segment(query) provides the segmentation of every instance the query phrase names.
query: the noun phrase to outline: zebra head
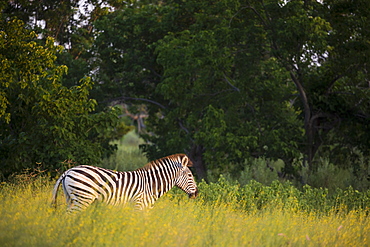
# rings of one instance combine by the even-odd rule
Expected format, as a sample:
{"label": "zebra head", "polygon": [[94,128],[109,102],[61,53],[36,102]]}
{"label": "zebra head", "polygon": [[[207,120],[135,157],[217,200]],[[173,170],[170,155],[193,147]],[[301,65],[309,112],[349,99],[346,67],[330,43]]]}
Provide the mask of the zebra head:
{"label": "zebra head", "polygon": [[197,197],[198,193],[198,189],[196,184],[192,173],[190,169],[189,169],[193,164],[189,158],[185,155],[183,154],[181,158],[181,163],[182,167],[178,174],[179,174],[176,179],[175,185],[181,189],[186,193],[188,194],[189,198],[193,199]]}

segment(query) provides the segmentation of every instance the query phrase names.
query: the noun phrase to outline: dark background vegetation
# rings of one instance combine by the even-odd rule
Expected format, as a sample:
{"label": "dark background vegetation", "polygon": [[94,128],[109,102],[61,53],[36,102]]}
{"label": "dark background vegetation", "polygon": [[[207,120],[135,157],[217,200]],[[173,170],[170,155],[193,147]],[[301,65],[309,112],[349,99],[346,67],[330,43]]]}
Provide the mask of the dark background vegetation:
{"label": "dark background vegetation", "polygon": [[47,169],[51,174],[77,164],[97,165],[114,153],[115,147],[111,141],[121,139],[135,124],[142,139],[141,148],[150,160],[178,152],[187,153],[195,163],[195,172],[198,178],[210,181],[222,174],[241,180],[251,176],[271,176],[265,171],[271,171],[277,179],[290,179],[299,184],[329,187],[335,185],[352,185],[359,189],[369,189],[370,159],[370,2],[366,0],[281,1],[271,0],[231,1],[195,1],[191,0],[161,1],[99,1],[95,0],[77,1],[14,1],[0,2],[0,155],[2,180],[26,168]]}

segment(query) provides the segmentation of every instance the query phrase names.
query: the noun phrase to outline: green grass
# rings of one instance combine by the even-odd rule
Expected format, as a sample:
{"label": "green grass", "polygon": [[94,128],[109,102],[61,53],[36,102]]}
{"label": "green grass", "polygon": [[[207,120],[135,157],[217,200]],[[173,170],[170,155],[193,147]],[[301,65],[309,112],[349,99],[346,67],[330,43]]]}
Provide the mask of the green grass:
{"label": "green grass", "polygon": [[197,199],[191,201],[185,194],[175,193],[170,193],[158,201],[153,209],[145,212],[138,212],[129,207],[120,208],[101,205],[96,205],[81,213],[69,216],[65,212],[66,207],[63,196],[59,196],[57,210],[49,207],[52,185],[46,179],[40,179],[35,181],[23,183],[18,185],[8,184],[2,184],[0,191],[0,242],[2,246],[366,246],[370,245],[370,218],[362,211],[351,211],[347,213],[330,213],[326,215],[320,215],[301,211],[275,208],[247,211],[235,209],[235,205],[226,203],[205,203],[205,197],[201,196]]}

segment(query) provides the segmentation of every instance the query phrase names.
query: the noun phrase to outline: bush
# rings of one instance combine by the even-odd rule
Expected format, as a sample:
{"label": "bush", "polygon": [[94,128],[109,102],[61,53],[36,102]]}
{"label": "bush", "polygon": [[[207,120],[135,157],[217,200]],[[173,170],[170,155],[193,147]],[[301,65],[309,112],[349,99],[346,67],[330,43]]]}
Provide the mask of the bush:
{"label": "bush", "polygon": [[[370,180],[368,179],[370,175],[370,163],[362,156],[356,162],[356,166],[349,166],[345,167],[331,163],[328,158],[320,158],[316,161],[318,168],[316,172],[310,172],[304,167],[302,168],[300,173],[306,183],[313,187],[320,188],[327,188],[329,191],[329,193],[333,193],[337,188],[344,190],[350,186],[358,190],[365,191],[370,189]],[[357,167],[357,170],[356,170],[352,167]]]}
{"label": "bush", "polygon": [[348,212],[352,210],[360,210],[369,211],[370,199],[370,190],[360,192],[350,187],[343,190],[338,188],[333,194],[329,195],[327,188],[315,188],[308,185],[303,186],[302,190],[297,189],[290,181],[282,182],[275,180],[269,185],[264,185],[254,180],[250,180],[248,184],[241,186],[239,182],[227,180],[224,176],[220,176],[219,180],[208,184],[202,180],[198,185],[200,190],[200,199],[204,204],[219,205],[224,205],[254,213],[256,210],[269,211],[277,209],[287,210],[296,212],[301,211],[312,213],[326,214],[334,212]]}
{"label": "bush", "polygon": [[[306,166],[303,166],[303,161],[297,161],[296,164],[298,172],[296,176],[283,176],[282,169],[284,166],[284,162],[280,160],[276,160],[276,161],[265,158],[250,159],[245,161],[243,170],[238,173],[223,173],[224,178],[230,181],[237,180],[241,186],[249,183],[252,179],[264,185],[271,185],[272,182],[276,180],[283,182],[284,181],[290,181],[298,188],[303,189],[303,186],[307,184],[315,188],[327,188],[329,193],[330,194],[334,193],[338,187],[343,190],[350,186],[360,191],[365,191],[370,189],[370,161],[361,154],[359,154],[355,165],[345,167],[342,165],[336,165],[330,162],[328,158],[320,158],[316,160],[318,169],[314,172],[310,172]],[[216,182],[219,177],[214,176],[214,172],[210,171],[208,173],[209,181]]]}

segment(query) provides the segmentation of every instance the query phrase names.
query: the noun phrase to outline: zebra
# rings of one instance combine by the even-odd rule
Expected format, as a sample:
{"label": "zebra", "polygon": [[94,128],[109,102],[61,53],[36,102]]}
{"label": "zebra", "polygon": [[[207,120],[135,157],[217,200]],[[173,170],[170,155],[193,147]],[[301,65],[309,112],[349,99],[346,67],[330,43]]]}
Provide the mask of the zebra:
{"label": "zebra", "polygon": [[145,166],[134,171],[123,172],[119,172],[97,167],[85,165],[81,165],[70,169],[64,172],[57,181],[52,192],[52,205],[56,206],[57,193],[61,183],[62,185],[68,206],[67,211],[70,213],[83,210],[95,201],[102,201],[109,205],[119,206],[130,202],[134,203],[134,207],[139,210],[143,210],[147,208],[152,208],[155,201],[175,186],[179,187],[192,199],[196,198],[198,194],[198,189],[192,173],[189,168],[193,165],[192,161],[184,154],[174,154],[148,163]]}

